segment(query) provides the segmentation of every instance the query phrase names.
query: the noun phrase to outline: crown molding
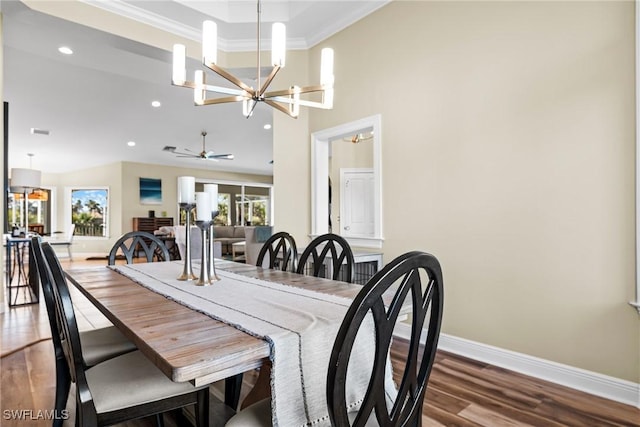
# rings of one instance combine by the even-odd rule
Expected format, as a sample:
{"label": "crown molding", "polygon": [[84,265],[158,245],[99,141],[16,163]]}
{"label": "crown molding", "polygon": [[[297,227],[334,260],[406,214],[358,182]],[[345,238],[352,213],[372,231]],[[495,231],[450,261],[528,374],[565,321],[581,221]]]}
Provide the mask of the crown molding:
{"label": "crown molding", "polygon": [[[201,30],[152,12],[121,0],[79,0],[80,2],[159,29],[196,42],[201,42]],[[342,14],[329,24],[323,27],[321,31],[314,34],[307,38],[287,38],[287,50],[304,50],[312,47],[389,3],[392,0],[364,1],[361,7],[346,14]],[[241,40],[230,40],[219,37],[219,46],[221,50],[228,52],[243,52],[256,50],[256,38]],[[264,46],[268,46],[269,40],[260,40]]]}

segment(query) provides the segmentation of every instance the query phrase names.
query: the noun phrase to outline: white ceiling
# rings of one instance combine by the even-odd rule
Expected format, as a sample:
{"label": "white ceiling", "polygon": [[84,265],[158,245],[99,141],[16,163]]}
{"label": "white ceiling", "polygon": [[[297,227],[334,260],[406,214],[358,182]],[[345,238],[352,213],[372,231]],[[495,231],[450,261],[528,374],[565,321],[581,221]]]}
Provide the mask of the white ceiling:
{"label": "white ceiling", "polygon": [[[9,102],[9,167],[31,167],[52,173],[84,169],[119,161],[150,163],[271,175],[272,171],[272,131],[262,127],[272,121],[272,114],[283,114],[260,104],[249,119],[242,117],[240,103],[194,108],[192,90],[170,86],[171,54],[162,50],[33,11],[17,0],[1,0],[3,27],[4,100]],[[220,48],[227,51],[256,50],[256,3],[252,1],[177,1],[86,0],[86,2],[194,40],[199,40],[201,21],[213,17],[219,24]],[[281,21],[287,25],[288,48],[309,48],[387,3],[388,1],[265,1],[262,6],[263,46],[267,46],[270,22]],[[207,130],[207,150],[235,154],[235,160],[208,161],[178,158],[161,150],[166,145],[201,151],[201,130]],[[62,44],[71,47],[75,54],[68,56],[56,51]],[[49,136],[30,133],[32,127],[51,131]],[[253,76],[256,70],[234,70],[238,75]],[[161,100],[162,108],[150,107],[153,100]],[[188,63],[188,70],[198,69],[199,63]],[[128,140],[137,142],[133,148],[127,146]]]}

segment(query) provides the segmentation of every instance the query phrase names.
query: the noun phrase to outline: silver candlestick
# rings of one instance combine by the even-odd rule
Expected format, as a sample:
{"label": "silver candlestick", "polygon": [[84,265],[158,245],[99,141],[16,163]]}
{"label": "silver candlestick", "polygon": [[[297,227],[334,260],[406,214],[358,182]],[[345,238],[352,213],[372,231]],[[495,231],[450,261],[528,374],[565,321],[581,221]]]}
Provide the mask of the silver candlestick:
{"label": "silver candlestick", "polygon": [[194,274],[192,269],[191,248],[191,224],[190,226],[191,218],[191,212],[195,207],[195,203],[179,203],[180,209],[184,211],[186,215],[185,224],[186,233],[185,234],[185,256],[183,270],[182,274],[176,279],[180,280],[190,280],[198,278]]}
{"label": "silver candlestick", "polygon": [[215,253],[214,248],[214,241],[215,237],[214,228],[214,224],[213,220],[219,213],[219,211],[212,211],[212,220],[210,224],[209,233],[209,278],[211,282],[219,281],[221,279],[217,275],[215,270],[214,253]]}
{"label": "silver candlestick", "polygon": [[211,281],[209,275],[209,266],[208,259],[212,258],[212,254],[208,254],[208,246],[207,242],[208,238],[208,233],[212,223],[212,221],[207,221],[197,220],[196,224],[200,229],[202,237],[201,242],[201,253],[202,251],[201,261],[200,276],[195,285],[204,286],[211,285]]}

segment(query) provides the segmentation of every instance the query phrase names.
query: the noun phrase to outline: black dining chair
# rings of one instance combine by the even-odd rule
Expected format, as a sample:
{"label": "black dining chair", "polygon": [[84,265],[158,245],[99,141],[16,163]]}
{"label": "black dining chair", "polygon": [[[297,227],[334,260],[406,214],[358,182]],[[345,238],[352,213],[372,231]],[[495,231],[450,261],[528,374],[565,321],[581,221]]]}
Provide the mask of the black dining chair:
{"label": "black dining chair", "polygon": [[326,278],[352,283],[353,279],[355,261],[352,250],[348,242],[342,237],[335,234],[329,233],[317,237],[307,246],[299,258],[298,262],[297,273]]}
{"label": "black dining chair", "polygon": [[295,240],[288,232],[279,232],[269,237],[262,247],[258,255],[256,266],[285,271],[290,271],[295,272],[297,267],[297,249]]}
{"label": "black dining chair", "polygon": [[[357,295],[348,309],[339,329],[332,349],[327,375],[326,392],[328,415],[332,426],[340,427],[353,426],[357,427],[372,426],[394,427],[401,426],[420,426],[425,393],[436,354],[443,312],[443,278],[440,264],[434,256],[423,252],[409,252],[398,257],[373,276]],[[368,386],[362,402],[358,407],[352,408],[347,405],[346,388],[349,363],[358,333],[366,319],[372,319],[375,326],[375,336],[376,348]],[[397,394],[391,397],[385,385],[385,371],[393,340],[394,326],[399,322],[407,322],[403,317],[407,312],[411,323],[411,337],[405,352],[404,346],[399,366],[394,366],[394,371],[400,378]],[[265,399],[240,411],[227,422],[226,427],[267,427],[272,425],[270,399]]]}
{"label": "black dining chair", "polygon": [[[31,253],[36,261],[36,266],[42,287],[45,304],[49,321],[54,349],[56,369],[56,387],[54,409],[58,416],[65,409],[70,389],[71,377],[65,358],[56,316],[55,300],[53,287],[41,249],[41,237],[33,237],[31,241]],[[136,350],[136,346],[130,341],[114,326],[81,331],[79,336],[83,354],[82,363],[87,368],[114,357]],[[53,423],[53,427],[62,426],[63,419],[57,417]]]}
{"label": "black dining chair", "polygon": [[83,362],[82,348],[74,310],[65,276],[57,257],[50,245],[43,243],[41,247],[46,263],[46,271],[53,285],[57,316],[65,358],[72,379],[76,385],[76,426],[108,426],[126,421],[158,414],[191,405],[195,405],[195,418],[197,427],[209,426],[209,393],[208,386],[195,387],[189,383],[178,383],[172,381],[138,350],[107,360],[87,369]]}
{"label": "black dining chair", "polygon": [[108,256],[108,265],[112,265],[116,264],[117,256],[121,254],[124,256],[127,264],[133,263],[135,258],[143,252],[147,262],[160,261],[170,261],[170,254],[165,244],[162,240],[150,233],[139,231],[133,231],[124,234],[113,245]]}

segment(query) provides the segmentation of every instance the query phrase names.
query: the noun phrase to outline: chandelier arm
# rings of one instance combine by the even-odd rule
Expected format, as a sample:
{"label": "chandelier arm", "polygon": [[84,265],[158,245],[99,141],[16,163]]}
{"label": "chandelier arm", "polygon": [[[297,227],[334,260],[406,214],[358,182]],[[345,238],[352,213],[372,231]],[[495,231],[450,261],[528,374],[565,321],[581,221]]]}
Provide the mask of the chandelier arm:
{"label": "chandelier arm", "polygon": [[208,64],[204,63],[205,66],[220,76],[224,78],[236,86],[245,91],[249,93],[253,96],[255,95],[255,90],[251,87],[246,84],[223,68],[212,63]]}
{"label": "chandelier arm", "polygon": [[176,83],[173,79],[171,83],[173,86],[182,87],[194,89],[196,88],[196,86],[195,82],[187,81],[185,81],[181,83]]}
{"label": "chandelier arm", "polygon": [[235,96],[239,96],[245,98],[252,98],[252,93],[248,93],[247,91],[239,89],[220,87],[216,86],[204,85],[204,88],[206,91],[218,93]]}
{"label": "chandelier arm", "polygon": [[314,85],[316,86],[297,87],[280,90],[268,92],[264,94],[264,98],[271,98],[280,96],[309,93],[318,92],[322,92],[328,89],[332,89],[330,87],[326,87],[323,85]]}
{"label": "chandelier arm", "polygon": [[233,96],[217,98],[205,99],[202,104],[195,104],[196,106],[209,105],[227,103],[243,101],[243,100],[248,98],[243,96],[237,95],[239,96]]}
{"label": "chandelier arm", "polygon": [[253,102],[253,103],[250,110],[246,112],[245,117],[246,119],[250,118],[253,113],[253,112],[257,105],[258,101],[254,99],[249,100]]}
{"label": "chandelier arm", "polygon": [[253,89],[249,88],[252,92],[248,93],[246,90],[240,89],[222,87],[204,84],[205,85],[197,84],[194,82],[186,81],[181,84],[171,83],[175,86],[188,88],[193,89],[203,89],[203,88],[207,91],[225,94],[229,95],[233,95],[251,98],[252,97]]}
{"label": "chandelier arm", "polygon": [[258,97],[260,97],[263,95],[273,79],[281,68],[280,66],[274,66],[268,77],[266,79],[264,83],[260,88],[258,93]]}
{"label": "chandelier arm", "polygon": [[293,118],[297,118],[297,116],[292,115],[289,109],[279,104],[273,100],[271,99],[265,99],[264,102],[274,108],[275,108],[280,111]]}
{"label": "chandelier arm", "polygon": [[318,108],[325,109],[332,109],[321,102],[298,99],[300,100],[294,100],[288,97],[283,97],[277,96],[279,97],[274,97],[266,98],[265,96],[264,102],[272,105],[270,102],[274,103],[297,104],[301,106]]}

